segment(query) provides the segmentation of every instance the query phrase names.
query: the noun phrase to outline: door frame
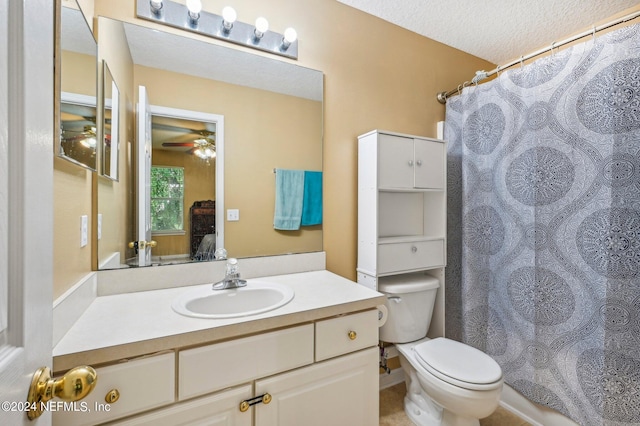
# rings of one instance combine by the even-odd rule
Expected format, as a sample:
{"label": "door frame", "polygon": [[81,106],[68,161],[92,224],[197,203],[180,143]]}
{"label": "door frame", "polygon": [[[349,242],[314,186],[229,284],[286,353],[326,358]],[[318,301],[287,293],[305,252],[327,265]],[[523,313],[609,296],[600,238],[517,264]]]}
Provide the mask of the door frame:
{"label": "door frame", "polygon": [[216,154],[215,165],[216,169],[215,178],[215,186],[216,190],[215,201],[216,241],[216,248],[224,248],[224,145],[224,115],[188,110],[159,106],[151,104],[149,110],[151,117],[158,116],[204,122],[212,123],[216,123],[216,135],[215,142]]}
{"label": "door frame", "polygon": [[[0,64],[0,123],[0,152],[7,166],[0,188],[0,260],[7,265],[0,273],[8,288],[6,344],[0,345],[0,400],[18,403],[26,400],[32,376],[37,369],[52,364],[53,252],[53,185],[54,117],[54,22],[56,1],[44,0],[17,1],[0,0],[0,18],[3,29],[0,38],[0,51],[8,60]],[[25,410],[5,411],[0,409],[0,423],[16,425],[50,425],[52,416],[46,412],[35,421],[29,422]]]}

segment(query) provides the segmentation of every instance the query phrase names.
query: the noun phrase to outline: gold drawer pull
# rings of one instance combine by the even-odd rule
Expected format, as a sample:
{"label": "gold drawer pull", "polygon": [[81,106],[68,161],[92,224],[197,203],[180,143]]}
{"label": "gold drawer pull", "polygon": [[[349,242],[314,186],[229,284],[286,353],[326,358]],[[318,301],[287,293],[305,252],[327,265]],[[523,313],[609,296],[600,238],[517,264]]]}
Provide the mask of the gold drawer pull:
{"label": "gold drawer pull", "polygon": [[110,404],[117,402],[119,400],[120,394],[118,390],[116,389],[112,389],[107,393],[105,397],[105,401]]}
{"label": "gold drawer pull", "polygon": [[265,393],[265,394],[254,397],[247,400],[244,400],[240,403],[239,408],[241,412],[245,412],[253,405],[261,403],[268,404],[272,401],[272,397],[269,393]]}
{"label": "gold drawer pull", "polygon": [[355,340],[357,338],[357,334],[356,332],[352,330],[353,331],[349,331],[348,336],[350,340]]}

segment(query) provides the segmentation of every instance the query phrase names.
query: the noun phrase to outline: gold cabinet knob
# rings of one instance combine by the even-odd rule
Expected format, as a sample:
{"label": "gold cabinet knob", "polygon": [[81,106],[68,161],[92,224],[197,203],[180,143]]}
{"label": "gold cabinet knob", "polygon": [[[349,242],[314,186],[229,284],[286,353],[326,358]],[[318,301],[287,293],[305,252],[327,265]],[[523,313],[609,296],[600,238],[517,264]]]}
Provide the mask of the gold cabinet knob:
{"label": "gold cabinet knob", "polygon": [[147,246],[153,248],[157,246],[157,242],[154,240],[150,240],[152,241],[147,242]]}
{"label": "gold cabinet knob", "polygon": [[272,400],[272,396],[268,393],[265,393],[262,398],[262,402],[265,404],[269,404]]}
{"label": "gold cabinet knob", "polygon": [[240,403],[239,408],[241,412],[246,412],[250,407],[250,405],[248,401],[245,400]]}
{"label": "gold cabinet knob", "polygon": [[110,404],[117,402],[119,400],[120,394],[118,390],[116,389],[112,389],[107,393],[105,397],[105,401]]}
{"label": "gold cabinet knob", "polygon": [[357,337],[357,333],[355,331],[351,330],[350,332],[349,330],[348,336],[350,340],[355,340]]}
{"label": "gold cabinet knob", "polygon": [[49,367],[41,367],[33,375],[27,398],[29,405],[32,409],[27,414],[29,419],[32,420],[40,416],[45,405],[54,396],[66,401],[77,401],[82,399],[90,393],[95,387],[97,380],[97,372],[91,366],[79,366],[70,370],[62,377],[58,379],[52,379]]}

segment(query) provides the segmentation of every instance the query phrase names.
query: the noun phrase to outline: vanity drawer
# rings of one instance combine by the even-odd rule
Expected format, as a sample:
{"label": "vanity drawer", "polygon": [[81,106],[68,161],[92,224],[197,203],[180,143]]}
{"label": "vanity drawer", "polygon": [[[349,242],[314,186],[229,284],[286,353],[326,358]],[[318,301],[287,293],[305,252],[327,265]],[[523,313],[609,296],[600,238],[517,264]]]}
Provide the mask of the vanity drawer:
{"label": "vanity drawer", "polygon": [[380,244],[378,248],[378,275],[382,274],[423,269],[442,266],[445,264],[444,253],[444,241],[440,239],[436,240],[408,242],[390,243]]}
{"label": "vanity drawer", "polygon": [[305,325],[233,340],[179,352],[179,366],[178,397],[182,400],[247,382],[259,378],[313,363],[314,331],[312,323]]}
{"label": "vanity drawer", "polygon": [[[53,425],[93,425],[147,410],[174,402],[175,398],[175,357],[173,352],[160,355],[134,360],[96,369],[98,376],[96,386],[88,396],[72,405],[60,406],[58,411],[53,413]],[[112,390],[117,390],[119,397],[115,402],[107,402],[106,398]]]}
{"label": "vanity drawer", "polygon": [[326,320],[316,322],[315,326],[316,330],[316,347],[315,351],[316,361],[323,360],[376,345],[378,344],[378,311],[375,309],[356,314],[346,315]]}

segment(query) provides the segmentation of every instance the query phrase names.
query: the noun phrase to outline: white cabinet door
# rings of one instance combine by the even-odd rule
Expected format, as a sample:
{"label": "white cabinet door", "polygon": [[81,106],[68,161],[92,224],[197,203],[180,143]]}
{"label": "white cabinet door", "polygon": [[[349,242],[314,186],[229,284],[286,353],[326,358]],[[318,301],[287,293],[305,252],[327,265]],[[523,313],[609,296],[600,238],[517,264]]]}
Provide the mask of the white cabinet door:
{"label": "white cabinet door", "polygon": [[165,409],[157,410],[149,414],[136,417],[120,422],[111,423],[112,425],[127,426],[226,426],[252,426],[252,409],[242,413],[239,408],[241,402],[252,397],[251,385],[246,385],[241,387],[224,391],[213,395],[178,404]]}
{"label": "white cabinet door", "polygon": [[414,143],[412,138],[383,134],[379,134],[378,147],[378,161],[379,179],[378,186],[381,188],[398,188],[400,189],[413,188],[414,182]]}
{"label": "white cabinet door", "polygon": [[444,144],[440,142],[417,139],[414,140],[415,162],[415,180],[414,185],[416,188],[435,189],[443,189],[445,184],[444,180],[446,175],[445,170],[445,152]]}
{"label": "white cabinet door", "polygon": [[376,347],[352,354],[337,358],[270,378],[256,381],[255,390],[256,395],[268,393],[273,397],[269,404],[259,404],[254,406],[256,418],[255,426],[328,426],[379,425],[379,393],[378,354]]}

